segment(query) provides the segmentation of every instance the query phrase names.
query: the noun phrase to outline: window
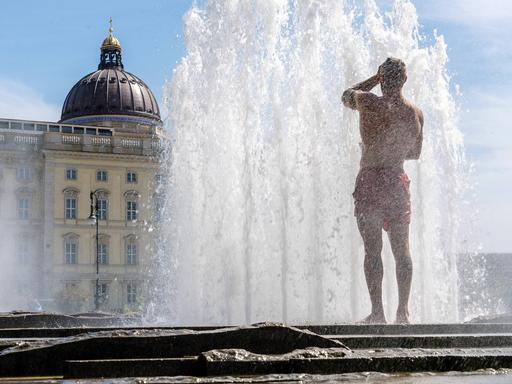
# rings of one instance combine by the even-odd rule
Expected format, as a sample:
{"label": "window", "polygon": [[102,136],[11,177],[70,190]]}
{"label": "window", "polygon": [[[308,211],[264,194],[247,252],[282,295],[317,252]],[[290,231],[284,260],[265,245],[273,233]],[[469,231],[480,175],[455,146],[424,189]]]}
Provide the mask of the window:
{"label": "window", "polygon": [[127,183],[137,183],[137,173],[133,172],[129,171],[131,172],[127,172]]}
{"label": "window", "polygon": [[126,220],[129,221],[136,221],[138,218],[138,201],[139,195],[137,191],[131,190],[132,191],[128,191],[124,194],[126,201]]}
{"label": "window", "polygon": [[126,217],[127,221],[136,221],[137,219],[137,202],[135,201],[127,201],[127,206]]}
{"label": "window", "polygon": [[19,219],[29,219],[30,217],[30,202],[29,198],[25,197],[21,198],[19,198],[17,202],[17,215]]}
{"label": "window", "polygon": [[130,304],[135,304],[137,300],[137,286],[135,282],[131,282],[127,283],[127,303]]}
{"label": "window", "polygon": [[67,291],[74,291],[76,290],[78,286],[78,282],[74,281],[67,281],[65,282],[64,283],[64,289]]}
{"label": "window", "polygon": [[65,200],[65,218],[68,219],[76,219],[76,211],[77,201],[75,197],[67,197]]}
{"label": "window", "polygon": [[126,248],[126,263],[129,265],[134,265],[138,264],[137,245],[134,241],[131,241],[127,243]]}
{"label": "window", "polygon": [[97,287],[98,291],[97,293],[100,300],[100,303],[105,303],[108,299],[108,287],[109,289],[108,283],[100,282]]}
{"label": "window", "polygon": [[164,201],[161,195],[155,193],[153,196],[152,202],[153,214],[153,219],[156,223],[157,222],[161,221],[164,213],[165,208]]}
{"label": "window", "polygon": [[100,170],[96,171],[96,180],[99,181],[106,182],[108,178],[108,175],[106,170]]}
{"label": "window", "polygon": [[98,220],[107,220],[108,210],[108,200],[103,197],[99,197],[97,201],[97,214]]}
{"label": "window", "polygon": [[73,241],[66,241],[65,244],[65,263],[68,264],[77,264],[77,243]]}
{"label": "window", "polygon": [[31,180],[32,174],[31,169],[28,167],[21,167],[17,169],[17,171],[16,176],[18,181],[25,182],[29,181]]}
{"label": "window", "polygon": [[26,236],[23,236],[18,239],[16,246],[16,255],[17,261],[21,264],[28,264],[30,260],[29,249],[30,249],[29,244],[30,243],[26,240]]}
{"label": "window", "polygon": [[78,203],[77,203],[79,192],[77,189],[71,188],[67,188],[63,191],[64,195],[64,215],[65,219],[77,219],[77,209]]}
{"label": "window", "polygon": [[97,254],[99,264],[108,264],[108,245],[105,243],[99,243],[98,246],[98,256]]}
{"label": "window", "polygon": [[65,235],[63,240],[64,244],[64,260],[65,264],[77,264],[78,260],[78,242],[79,236],[73,233],[69,233]]}
{"label": "window", "polygon": [[68,168],[67,170],[66,168],[66,179],[69,180],[76,180],[77,178],[77,170],[72,168]]}

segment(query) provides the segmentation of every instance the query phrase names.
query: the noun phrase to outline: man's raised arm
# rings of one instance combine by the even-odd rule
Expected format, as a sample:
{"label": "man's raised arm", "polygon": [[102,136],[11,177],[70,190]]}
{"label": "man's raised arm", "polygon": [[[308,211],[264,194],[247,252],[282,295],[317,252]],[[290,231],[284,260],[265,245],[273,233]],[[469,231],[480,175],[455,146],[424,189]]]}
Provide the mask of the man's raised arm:
{"label": "man's raised arm", "polygon": [[342,103],[347,107],[356,110],[358,109],[358,104],[365,101],[365,99],[372,99],[377,96],[368,92],[380,83],[380,76],[381,75],[377,74],[366,80],[351,87],[344,91],[342,98]]}

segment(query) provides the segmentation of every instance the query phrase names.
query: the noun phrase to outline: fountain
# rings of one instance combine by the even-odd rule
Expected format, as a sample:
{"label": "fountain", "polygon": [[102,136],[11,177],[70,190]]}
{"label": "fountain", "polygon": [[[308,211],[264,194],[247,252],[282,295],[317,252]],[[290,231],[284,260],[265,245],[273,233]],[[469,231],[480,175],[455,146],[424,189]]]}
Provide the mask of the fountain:
{"label": "fountain", "polygon": [[[408,0],[396,0],[390,13],[382,15],[374,0],[367,0],[359,6],[347,1],[285,0],[256,0],[222,1],[206,0],[200,5],[194,5],[185,17],[186,55],[165,87],[170,114],[168,128],[173,144],[167,160],[169,179],[167,210],[170,220],[165,224],[166,248],[159,264],[163,300],[161,312],[169,314],[166,320],[174,324],[245,324],[268,320],[299,324],[352,322],[369,313],[369,300],[363,274],[363,251],[353,212],[352,194],[360,153],[357,114],[342,107],[339,99],[344,88],[372,75],[388,55],[402,58],[408,66],[409,77],[404,95],[424,110],[425,134],[422,159],[405,163],[411,181],[413,211],[411,238],[414,273],[410,307],[413,322],[458,322],[456,256],[461,230],[461,196],[466,185],[463,140],[457,124],[457,109],[446,68],[448,51],[441,35],[428,39],[420,34],[415,6]],[[384,300],[388,318],[393,319],[397,300],[394,263],[387,241],[383,253],[385,271]]]}

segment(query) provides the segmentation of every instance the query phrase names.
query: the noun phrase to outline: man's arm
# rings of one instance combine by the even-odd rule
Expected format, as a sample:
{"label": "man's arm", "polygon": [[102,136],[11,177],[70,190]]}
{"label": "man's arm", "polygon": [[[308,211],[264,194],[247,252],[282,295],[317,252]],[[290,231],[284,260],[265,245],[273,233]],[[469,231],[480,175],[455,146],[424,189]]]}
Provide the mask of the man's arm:
{"label": "man's arm", "polygon": [[342,98],[342,103],[347,107],[352,109],[357,110],[359,105],[364,105],[367,101],[370,102],[374,101],[373,99],[377,96],[369,92],[376,86],[380,83],[380,76],[381,75],[377,74],[366,80],[351,87],[344,91]]}
{"label": "man's arm", "polygon": [[422,111],[418,109],[418,117],[420,124],[420,131],[414,145],[409,151],[406,158],[408,160],[418,160],[420,156],[422,148],[423,136],[423,130],[424,120]]}

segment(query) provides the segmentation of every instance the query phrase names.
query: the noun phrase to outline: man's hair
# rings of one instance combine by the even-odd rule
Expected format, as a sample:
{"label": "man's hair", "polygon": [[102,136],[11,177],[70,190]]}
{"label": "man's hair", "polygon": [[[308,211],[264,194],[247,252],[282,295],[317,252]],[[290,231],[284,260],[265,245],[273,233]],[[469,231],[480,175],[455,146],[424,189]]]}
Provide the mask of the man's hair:
{"label": "man's hair", "polygon": [[401,89],[407,79],[406,68],[405,64],[402,60],[395,58],[390,57],[379,67],[379,72],[382,77],[382,86],[388,89]]}

